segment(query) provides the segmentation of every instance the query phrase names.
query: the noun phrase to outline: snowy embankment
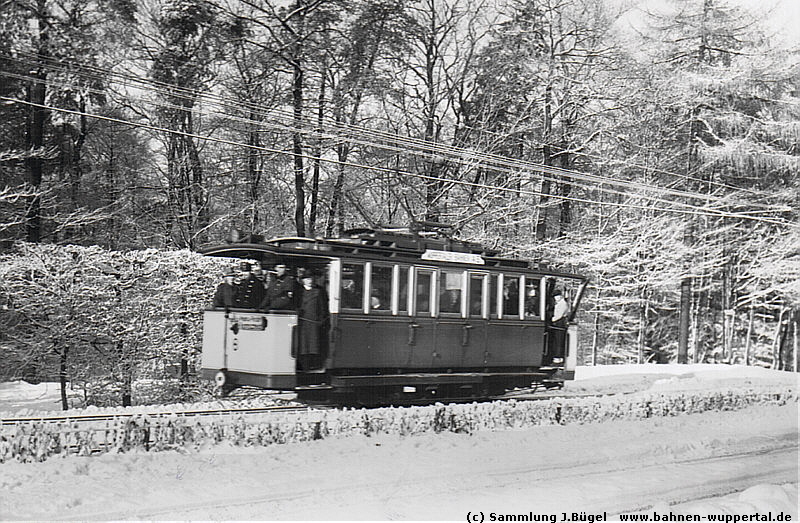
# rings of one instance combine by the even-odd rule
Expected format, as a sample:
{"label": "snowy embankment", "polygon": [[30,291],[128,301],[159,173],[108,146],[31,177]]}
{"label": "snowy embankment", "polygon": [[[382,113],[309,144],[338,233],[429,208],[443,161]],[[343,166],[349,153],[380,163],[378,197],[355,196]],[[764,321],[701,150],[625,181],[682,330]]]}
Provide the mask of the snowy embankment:
{"label": "snowy embankment", "polygon": [[[625,364],[609,366],[577,366],[575,380],[565,384],[565,391],[603,394],[628,393],[639,391],[661,392],[695,390],[718,390],[744,387],[758,389],[786,386],[797,389],[798,375],[759,367],[734,365],[694,364],[684,365]],[[45,382],[34,385],[21,381],[0,383],[0,418],[32,416],[127,413],[144,414],[174,410],[205,410],[241,407],[256,407],[290,403],[294,396],[290,393],[280,394],[267,398],[217,400],[187,404],[181,403],[162,405],[141,405],[130,407],[100,407],[72,408],[65,411],[61,409],[60,389],[58,383]]]}
{"label": "snowy embankment", "polygon": [[[464,520],[467,512],[548,515],[561,521],[562,512],[607,512],[610,521],[616,513],[634,511],[681,514],[791,514],[797,519],[797,462],[798,414],[795,402],[781,406],[750,406],[741,410],[583,424],[533,426],[511,430],[476,431],[471,434],[426,432],[412,437],[382,433],[267,446],[237,446],[227,443],[207,444],[189,452],[183,447],[156,453],[138,450],[87,457],[56,457],[43,462],[23,463],[12,460],[0,466],[0,513],[4,519],[142,519],[179,520],[310,519],[429,519]],[[753,368],[681,366],[670,374],[668,365],[579,369],[578,379],[567,387],[606,392],[639,390],[652,395],[692,391],[721,392],[735,385],[761,390],[775,388],[797,390],[797,375]]]}
{"label": "snowy embankment", "polygon": [[[796,389],[787,385],[755,387],[751,384],[730,388],[676,390],[668,385],[680,384],[681,379],[656,380],[652,385],[656,390],[594,398],[562,398],[532,402],[503,401],[491,403],[440,405],[412,408],[393,408],[358,410],[311,411],[287,414],[273,412],[259,415],[219,415],[188,418],[176,415],[148,415],[154,407],[122,410],[100,409],[106,413],[140,411],[137,415],[97,423],[51,422],[34,422],[0,429],[0,462],[16,459],[22,461],[40,461],[54,455],[68,453],[87,455],[97,451],[164,450],[179,448],[195,449],[208,443],[226,442],[239,446],[260,446],[359,435],[396,434],[403,436],[445,432],[472,433],[483,431],[527,428],[538,425],[565,425],[641,419],[716,411],[741,409],[753,405],[781,405],[797,403]],[[683,377],[699,384],[707,380]],[[183,410],[187,406],[172,406],[176,410]],[[170,411],[162,405],[161,412]]]}

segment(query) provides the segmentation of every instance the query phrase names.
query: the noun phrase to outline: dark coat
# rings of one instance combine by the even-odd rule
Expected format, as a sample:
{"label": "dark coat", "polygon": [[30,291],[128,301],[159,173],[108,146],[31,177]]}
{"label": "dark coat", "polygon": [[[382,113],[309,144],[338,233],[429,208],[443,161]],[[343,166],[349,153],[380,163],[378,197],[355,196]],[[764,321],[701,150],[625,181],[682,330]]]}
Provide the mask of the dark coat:
{"label": "dark coat", "polygon": [[245,308],[255,308],[260,306],[265,296],[265,290],[263,282],[252,274],[246,279],[241,281],[238,286],[239,293],[238,296],[238,306]]}
{"label": "dark coat", "polygon": [[298,355],[318,354],[323,357],[327,357],[328,345],[329,317],[328,298],[326,291],[318,287],[312,287],[309,291],[301,288],[298,313],[299,338]]}
{"label": "dark coat", "polygon": [[265,310],[290,310],[294,309],[297,302],[297,290],[298,284],[292,276],[287,274],[280,278],[275,278],[268,284],[265,295],[261,302],[259,308]]}
{"label": "dark coat", "polygon": [[222,282],[217,286],[213,300],[213,307],[218,308],[228,308],[236,306],[237,302],[237,291],[235,287],[225,282]]}

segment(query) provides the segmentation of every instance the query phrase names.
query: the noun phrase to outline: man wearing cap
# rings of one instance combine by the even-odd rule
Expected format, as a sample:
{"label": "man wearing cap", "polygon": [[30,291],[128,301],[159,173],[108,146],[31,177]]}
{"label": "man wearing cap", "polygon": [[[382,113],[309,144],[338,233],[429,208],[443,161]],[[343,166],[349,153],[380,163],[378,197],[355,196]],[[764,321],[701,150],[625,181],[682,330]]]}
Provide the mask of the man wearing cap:
{"label": "man wearing cap", "polygon": [[552,358],[563,358],[565,351],[565,345],[567,321],[570,310],[569,304],[565,299],[561,290],[557,288],[553,293],[553,297],[555,301],[553,309],[553,315],[551,320],[550,345],[549,356]]}
{"label": "man wearing cap", "polygon": [[235,275],[233,270],[229,270],[225,271],[222,282],[217,286],[213,300],[213,307],[218,308],[226,308],[235,307],[237,300],[237,296],[236,288],[234,284],[234,279]]}
{"label": "man wearing cap", "polygon": [[256,276],[250,263],[246,262],[240,262],[240,269],[241,275],[239,285],[240,294],[239,295],[239,306],[245,308],[255,308],[259,306],[264,298],[265,293],[263,284]]}
{"label": "man wearing cap", "polygon": [[266,310],[291,310],[295,308],[295,301],[297,292],[295,279],[288,273],[286,264],[281,263],[275,264],[275,277],[269,283],[266,290],[266,294],[259,305],[259,309]]}

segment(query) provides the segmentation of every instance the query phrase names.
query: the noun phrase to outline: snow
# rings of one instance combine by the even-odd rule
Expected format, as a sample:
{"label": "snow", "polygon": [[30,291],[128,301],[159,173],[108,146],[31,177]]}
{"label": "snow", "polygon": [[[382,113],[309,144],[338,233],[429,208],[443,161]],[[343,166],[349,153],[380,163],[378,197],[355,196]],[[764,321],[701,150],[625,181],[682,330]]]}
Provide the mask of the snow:
{"label": "snow", "polygon": [[[512,431],[482,432],[471,435],[444,433],[409,437],[389,436],[330,439],[315,442],[244,448],[216,444],[195,452],[137,452],[86,457],[53,458],[41,463],[10,462],[0,465],[0,517],[4,520],[390,520],[464,520],[471,514],[527,514],[562,519],[562,513],[604,514],[612,521],[621,513],[692,515],[722,514],[747,516],[785,513],[798,518],[798,413],[796,405],[765,406],[737,411],[588,425],[542,426]],[[732,384],[797,386],[798,375],[761,368],[718,365],[623,365],[611,367],[580,367],[568,388],[586,391],[673,390],[728,387]],[[46,405],[45,397],[58,398],[58,388],[50,384],[29,385],[19,382],[0,385],[0,411]]]}
{"label": "snow", "polygon": [[34,385],[21,381],[0,383],[0,412],[14,412],[24,409],[46,411],[54,411],[61,409],[60,384],[52,382],[45,382]]}

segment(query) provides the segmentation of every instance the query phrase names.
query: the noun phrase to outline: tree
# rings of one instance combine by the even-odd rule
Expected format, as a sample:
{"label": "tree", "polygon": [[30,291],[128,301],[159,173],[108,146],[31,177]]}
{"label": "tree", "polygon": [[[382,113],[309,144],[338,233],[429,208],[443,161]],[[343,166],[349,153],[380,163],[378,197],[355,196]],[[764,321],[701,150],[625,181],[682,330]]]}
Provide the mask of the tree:
{"label": "tree", "polygon": [[172,242],[179,247],[192,247],[204,241],[210,221],[204,167],[196,137],[199,127],[195,122],[194,109],[215,73],[215,62],[224,55],[230,27],[227,21],[212,4],[194,2],[187,0],[165,0],[154,6],[157,11],[152,20],[152,38],[156,43],[153,49],[144,44],[152,59],[150,74],[155,81],[165,86],[158,91],[163,103],[156,112],[159,124],[169,130],[163,136],[166,160],[167,198],[169,212],[166,232],[172,236]]}
{"label": "tree", "polygon": [[196,365],[201,343],[202,311],[212,295],[216,277],[224,261],[200,256],[188,251],[106,251],[97,247],[63,246],[21,243],[16,250],[0,256],[0,324],[3,328],[0,346],[4,362],[4,378],[25,377],[42,380],[57,376],[61,383],[63,409],[67,409],[66,383],[82,381],[92,386],[111,386],[120,393],[116,401],[129,406],[133,400],[133,383],[140,378],[163,378],[166,364],[189,360]]}
{"label": "tree", "polygon": [[[34,189],[26,204],[25,238],[33,242],[53,237],[57,240],[81,240],[75,237],[82,224],[93,220],[91,202],[81,199],[79,190],[86,162],[82,151],[90,130],[85,112],[91,103],[102,104],[105,91],[105,79],[82,68],[107,65],[114,50],[118,50],[127,33],[127,24],[133,21],[134,7],[130,0],[117,0],[99,3],[94,0],[69,0],[61,3],[48,0],[21,0],[8,2],[0,34],[4,55],[2,59],[6,74],[12,73],[11,81],[4,85],[4,94],[25,102],[6,106],[7,116],[13,114],[7,121],[15,128],[9,137],[25,136],[24,143],[8,143],[8,150],[24,148],[25,182]],[[71,110],[72,114],[49,110],[50,106]],[[12,180],[22,178],[14,171]],[[18,119],[24,113],[24,122]]]}
{"label": "tree", "polygon": [[[726,2],[715,0],[704,0],[682,5],[660,20],[659,29],[668,42],[657,56],[674,99],[669,105],[678,110],[685,124],[673,144],[685,149],[687,189],[708,194],[710,200],[723,198],[723,208],[781,219],[796,219],[796,210],[780,191],[772,196],[760,191],[777,184],[797,187],[788,177],[797,164],[797,153],[781,129],[798,117],[782,100],[793,91],[798,63],[790,55],[765,45],[768,40],[753,16]],[[755,231],[771,236],[783,233],[783,227],[762,228],[753,222],[732,222],[728,219],[703,217],[690,227],[696,233],[686,239],[696,244],[692,265],[706,265],[712,269],[694,279],[694,325],[710,324],[715,326],[705,332],[695,329],[695,355],[704,339],[711,345],[719,347],[722,359],[732,359],[733,327],[741,294],[742,262],[747,265],[747,244]],[[781,214],[771,210],[781,208],[791,212]]]}

